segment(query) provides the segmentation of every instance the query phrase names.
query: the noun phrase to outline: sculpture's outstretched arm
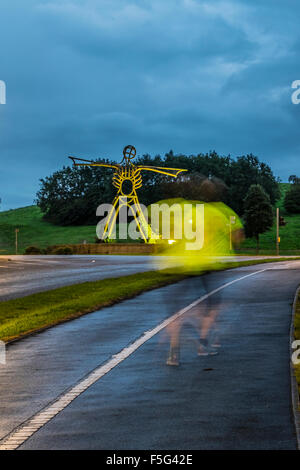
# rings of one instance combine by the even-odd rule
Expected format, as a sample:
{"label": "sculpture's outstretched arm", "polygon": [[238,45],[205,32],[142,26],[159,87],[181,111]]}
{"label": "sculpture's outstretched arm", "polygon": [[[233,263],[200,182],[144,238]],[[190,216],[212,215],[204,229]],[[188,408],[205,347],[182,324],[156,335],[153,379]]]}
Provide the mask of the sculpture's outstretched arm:
{"label": "sculpture's outstretched arm", "polygon": [[138,169],[141,170],[156,172],[162,174],[174,177],[175,178],[182,172],[189,171],[186,169],[171,168],[165,167],[145,166],[137,166]]}
{"label": "sculpture's outstretched arm", "polygon": [[73,161],[73,165],[76,166],[95,166],[106,167],[116,169],[120,168],[119,167],[117,164],[113,165],[105,163],[101,163],[76,157],[70,156],[68,157]]}

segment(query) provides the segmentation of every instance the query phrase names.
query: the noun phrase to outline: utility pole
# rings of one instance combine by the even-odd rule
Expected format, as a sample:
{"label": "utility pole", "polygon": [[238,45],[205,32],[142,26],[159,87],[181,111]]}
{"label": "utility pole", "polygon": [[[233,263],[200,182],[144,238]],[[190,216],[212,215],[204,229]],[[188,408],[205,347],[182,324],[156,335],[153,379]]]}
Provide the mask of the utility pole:
{"label": "utility pole", "polygon": [[279,254],[279,245],[280,241],[279,234],[279,208],[277,208],[276,211],[276,251],[277,257]]}
{"label": "utility pole", "polygon": [[18,253],[18,236],[19,230],[17,227],[15,230],[15,246],[16,256]]}
{"label": "utility pole", "polygon": [[235,216],[230,216],[229,227],[229,243],[230,253],[232,250],[232,225],[235,224],[236,218]]}

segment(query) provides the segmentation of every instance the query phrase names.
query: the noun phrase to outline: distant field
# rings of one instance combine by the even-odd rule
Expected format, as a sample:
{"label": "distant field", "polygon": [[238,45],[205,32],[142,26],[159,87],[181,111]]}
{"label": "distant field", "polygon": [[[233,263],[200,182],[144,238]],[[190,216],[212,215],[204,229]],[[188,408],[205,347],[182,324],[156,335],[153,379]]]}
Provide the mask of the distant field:
{"label": "distant field", "polygon": [[[280,227],[280,236],[281,240],[280,245],[280,251],[288,251],[292,253],[295,250],[300,250],[300,216],[284,216],[287,223],[287,225],[283,227]],[[266,252],[266,250],[273,250],[273,253],[276,248],[276,225],[272,229],[264,234],[260,238],[260,246],[261,252]],[[243,244],[242,250],[252,249],[255,250],[256,245],[256,241],[251,239],[247,239]]]}
{"label": "distant field", "polygon": [[81,243],[84,239],[88,242],[93,243],[96,237],[95,226],[76,226],[62,227],[51,224],[42,220],[42,214],[40,210],[37,206],[30,206],[4,212],[0,212],[0,254],[11,254],[15,253],[15,229],[19,227],[18,241],[19,239],[19,254],[23,253],[26,247],[33,245],[44,248],[50,245],[69,243]]}
{"label": "distant field", "polygon": [[[40,210],[37,206],[30,206],[4,212],[0,212],[0,254],[11,254],[15,253],[15,229],[19,227],[19,248],[18,253],[23,254],[27,246],[34,245],[44,249],[50,245],[71,243],[70,244],[82,243],[84,239],[89,243],[95,242],[96,232],[95,233],[96,226],[76,226],[62,227],[51,224],[42,220],[42,214]],[[282,254],[296,254],[300,252],[300,215],[292,216],[286,216],[283,207],[283,198],[290,185],[286,183],[281,183],[282,198],[277,205],[280,209],[280,212],[284,217],[287,223],[285,227],[280,227],[280,238],[281,236],[280,250]],[[270,254],[275,254],[276,244],[276,226],[275,222],[273,228],[261,236],[261,253]],[[241,253],[255,253],[256,242],[252,239],[246,239],[241,248]]]}

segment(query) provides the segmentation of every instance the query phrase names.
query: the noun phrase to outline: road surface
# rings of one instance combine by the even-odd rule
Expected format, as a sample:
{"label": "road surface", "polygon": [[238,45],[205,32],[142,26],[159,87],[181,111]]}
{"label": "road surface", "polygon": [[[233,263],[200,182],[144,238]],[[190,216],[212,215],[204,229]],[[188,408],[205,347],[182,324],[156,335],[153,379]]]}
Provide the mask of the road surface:
{"label": "road surface", "polygon": [[[27,295],[34,293],[68,285],[107,278],[123,276],[151,270],[158,269],[159,265],[156,257],[140,256],[116,256],[104,255],[96,256],[84,255],[76,256],[20,256],[0,257],[0,300],[6,300]],[[8,257],[11,261],[6,261]]]}
{"label": "road surface", "polygon": [[[155,256],[97,255],[47,256],[20,256],[0,256],[0,301],[6,300],[31,294],[67,285],[89,281],[93,281],[101,279],[133,274],[161,268],[160,257]],[[237,260],[253,259],[256,257],[235,257],[231,256],[222,258],[223,261],[232,260]]]}
{"label": "road surface", "polygon": [[[161,323],[205,293],[201,278],[184,280],[179,283],[139,295],[135,298],[84,316],[9,345],[6,365],[0,366],[0,448],[41,449],[280,449],[296,449],[297,445],[291,403],[289,361],[289,331],[293,298],[300,281],[300,261],[290,261],[212,273],[206,276],[207,289],[219,309],[218,324],[222,346],[218,356],[197,357],[195,345],[195,331],[188,327],[182,331],[181,362],[179,368],[165,365],[169,346],[167,330]],[[161,325],[160,331],[153,329]]]}

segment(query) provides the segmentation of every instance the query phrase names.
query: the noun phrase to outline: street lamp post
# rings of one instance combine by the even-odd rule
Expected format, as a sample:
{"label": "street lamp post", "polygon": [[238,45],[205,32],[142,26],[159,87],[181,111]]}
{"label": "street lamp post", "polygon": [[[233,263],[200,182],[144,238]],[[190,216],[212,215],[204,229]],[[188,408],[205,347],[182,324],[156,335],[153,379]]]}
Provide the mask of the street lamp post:
{"label": "street lamp post", "polygon": [[278,257],[279,255],[279,245],[280,241],[279,234],[279,208],[277,208],[276,211],[276,253]]}

